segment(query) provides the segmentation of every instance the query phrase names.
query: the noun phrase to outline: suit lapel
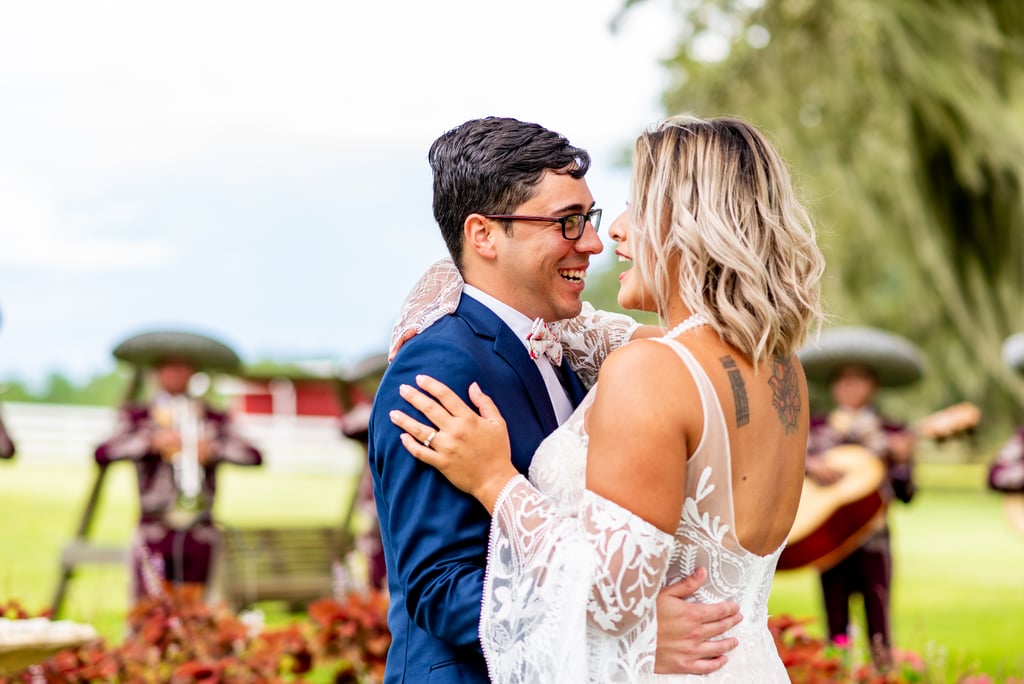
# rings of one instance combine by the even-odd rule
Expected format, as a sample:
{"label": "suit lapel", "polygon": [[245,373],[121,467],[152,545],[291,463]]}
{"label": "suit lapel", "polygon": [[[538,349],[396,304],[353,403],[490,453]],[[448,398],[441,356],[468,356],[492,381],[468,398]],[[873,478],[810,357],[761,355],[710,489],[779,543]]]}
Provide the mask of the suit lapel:
{"label": "suit lapel", "polygon": [[457,314],[462,316],[478,336],[494,340],[493,352],[504,360],[514,371],[522,382],[544,430],[549,433],[559,426],[542,376],[534,360],[530,358],[524,344],[503,321],[486,307],[470,297],[463,295]]}
{"label": "suit lapel", "polygon": [[579,378],[569,365],[565,356],[563,356],[562,363],[558,370],[564,380],[563,385],[566,389],[573,407],[579,406],[587,392]]}

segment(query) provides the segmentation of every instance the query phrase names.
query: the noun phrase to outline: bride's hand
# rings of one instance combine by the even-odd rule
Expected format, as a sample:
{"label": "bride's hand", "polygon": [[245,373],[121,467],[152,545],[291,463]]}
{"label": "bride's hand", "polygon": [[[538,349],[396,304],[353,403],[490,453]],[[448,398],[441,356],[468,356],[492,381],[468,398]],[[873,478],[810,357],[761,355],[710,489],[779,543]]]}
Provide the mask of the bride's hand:
{"label": "bride's hand", "polygon": [[408,385],[400,386],[400,395],[427,418],[434,426],[422,423],[399,410],[392,410],[389,415],[392,422],[404,431],[401,437],[402,443],[414,457],[436,468],[455,486],[473,496],[492,513],[496,499],[509,480],[519,474],[511,462],[511,451],[506,424],[495,404],[474,382],[469,388],[469,397],[479,410],[479,415],[446,385],[426,375],[418,375],[415,380],[422,391]]}

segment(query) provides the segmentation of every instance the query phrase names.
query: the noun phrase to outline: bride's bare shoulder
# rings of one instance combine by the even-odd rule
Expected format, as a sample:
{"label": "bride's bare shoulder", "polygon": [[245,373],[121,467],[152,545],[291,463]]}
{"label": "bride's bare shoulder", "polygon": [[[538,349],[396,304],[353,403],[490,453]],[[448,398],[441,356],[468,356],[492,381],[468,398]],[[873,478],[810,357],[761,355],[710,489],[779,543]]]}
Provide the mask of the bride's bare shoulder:
{"label": "bride's bare shoulder", "polygon": [[651,402],[670,403],[676,400],[687,400],[690,392],[697,392],[696,385],[686,366],[672,347],[650,339],[632,340],[609,355],[600,369],[598,391],[621,399],[627,397],[645,404]]}

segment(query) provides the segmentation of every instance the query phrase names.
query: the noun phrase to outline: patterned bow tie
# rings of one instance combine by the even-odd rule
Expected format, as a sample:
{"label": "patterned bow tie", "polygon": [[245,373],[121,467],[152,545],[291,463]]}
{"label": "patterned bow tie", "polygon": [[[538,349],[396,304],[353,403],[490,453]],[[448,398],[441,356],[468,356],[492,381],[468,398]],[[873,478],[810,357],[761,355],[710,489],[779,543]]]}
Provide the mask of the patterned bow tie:
{"label": "patterned bow tie", "polygon": [[540,318],[536,318],[529,333],[526,338],[531,359],[537,359],[542,355],[546,355],[555,366],[561,366],[563,350],[557,333]]}

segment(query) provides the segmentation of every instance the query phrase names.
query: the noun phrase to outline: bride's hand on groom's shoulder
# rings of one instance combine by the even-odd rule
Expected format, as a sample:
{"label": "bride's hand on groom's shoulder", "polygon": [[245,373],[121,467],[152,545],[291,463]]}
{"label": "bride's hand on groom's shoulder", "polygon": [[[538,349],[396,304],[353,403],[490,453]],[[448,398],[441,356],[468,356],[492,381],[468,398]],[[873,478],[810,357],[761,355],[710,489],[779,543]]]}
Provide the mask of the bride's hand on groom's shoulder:
{"label": "bride's hand on groom's shoulder", "polygon": [[474,382],[469,388],[469,395],[479,412],[468,405],[446,385],[426,375],[417,375],[416,380],[418,388],[403,384],[399,390],[401,396],[431,422],[425,425],[397,408],[389,413],[390,420],[405,433],[401,437],[403,445],[413,456],[437,469],[455,486],[473,496],[492,513],[497,498],[508,481],[518,474],[511,461],[511,451],[506,424],[495,404]]}

